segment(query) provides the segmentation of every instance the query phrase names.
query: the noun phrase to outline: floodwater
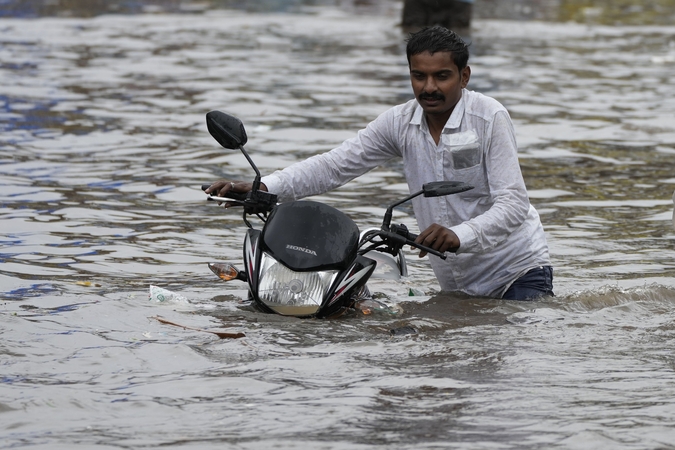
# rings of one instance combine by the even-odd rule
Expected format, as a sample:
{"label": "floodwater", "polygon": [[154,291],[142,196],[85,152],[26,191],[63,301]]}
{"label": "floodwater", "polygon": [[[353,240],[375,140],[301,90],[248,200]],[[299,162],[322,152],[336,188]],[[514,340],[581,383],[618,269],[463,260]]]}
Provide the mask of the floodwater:
{"label": "floodwater", "polygon": [[[675,440],[675,232],[672,221],[675,180],[675,27],[631,20],[607,26],[597,7],[575,22],[476,18],[470,32],[473,76],[469,87],[495,97],[508,107],[516,127],[525,182],[546,228],[554,264],[556,298],[539,302],[511,302],[441,294],[426,261],[409,252],[410,278],[400,282],[373,280],[370,289],[396,309],[321,321],[265,315],[246,306],[244,285],[219,281],[207,268],[208,261],[240,262],[244,228],[239,214],[206,202],[198,186],[223,176],[249,181],[254,174],[240,153],[223,150],[206,132],[204,113],[217,108],[242,118],[249,134],[248,150],[264,174],[333,147],[390,106],[410,98],[398,1],[383,1],[294,2],[291,9],[266,1],[267,8],[247,9],[244,2],[184,2],[170,10],[151,4],[125,15],[104,9],[105,2],[91,2],[87,15],[67,1],[58,13],[25,7],[0,20],[0,448],[51,449],[301,449],[541,449],[673,449]],[[318,199],[345,210],[363,228],[379,225],[385,206],[407,194],[399,162],[394,162]],[[184,296],[190,303],[152,303],[147,297],[151,284]],[[223,339],[202,330],[244,333],[241,339]],[[408,208],[401,207],[394,218],[415,227]],[[187,328],[159,322],[158,316]]]}

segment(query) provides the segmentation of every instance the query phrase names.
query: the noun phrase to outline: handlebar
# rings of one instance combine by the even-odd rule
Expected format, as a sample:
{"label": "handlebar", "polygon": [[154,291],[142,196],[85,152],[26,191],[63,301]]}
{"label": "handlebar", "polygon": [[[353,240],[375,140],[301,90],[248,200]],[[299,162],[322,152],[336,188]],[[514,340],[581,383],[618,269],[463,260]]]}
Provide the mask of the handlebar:
{"label": "handlebar", "polygon": [[[408,245],[443,259],[447,258],[446,254],[437,251],[431,248],[414,242],[417,239],[418,235],[409,232],[405,225],[400,224],[398,225],[390,225],[367,235],[362,242],[362,244],[376,237],[380,237],[383,241],[375,244],[369,248],[380,247],[386,246],[386,252],[396,255],[403,246]],[[263,191],[251,191],[244,193],[229,191],[226,197],[215,196],[209,193],[207,200],[211,201],[228,202],[234,205],[243,206],[245,214],[253,214],[266,213],[272,210],[277,200],[277,196]],[[210,184],[203,184],[200,188],[204,191],[210,187]],[[451,249],[450,252],[456,251],[456,249]]]}
{"label": "handlebar", "polygon": [[[231,191],[227,193],[228,197],[224,197],[214,196],[213,194],[209,194],[207,200],[212,201],[220,201],[224,202],[231,201],[229,202],[236,201],[243,201],[247,198],[247,193],[240,193]],[[210,187],[210,184],[205,184],[200,187],[204,191]]]}
{"label": "handlebar", "polygon": [[[408,245],[436,256],[442,259],[448,258],[445,254],[423,245],[414,242],[418,235],[409,232],[406,226],[402,224],[399,225],[393,225],[389,226],[389,230],[383,229],[375,231],[370,235],[363,239],[367,241],[371,240],[377,236],[384,240],[380,243],[374,245],[377,247],[386,246],[386,251],[394,255],[404,246]],[[451,250],[449,251],[453,252],[456,250]]]}
{"label": "handlebar", "polygon": [[[267,214],[275,208],[277,201],[277,195],[256,189],[255,188],[245,193],[229,191],[226,197],[215,196],[209,193],[207,200],[228,203],[235,206],[242,206],[244,209],[244,221],[250,228],[250,224],[246,219],[246,214],[252,214],[256,215],[264,221]],[[206,190],[211,186],[205,184],[201,186],[202,190]]]}

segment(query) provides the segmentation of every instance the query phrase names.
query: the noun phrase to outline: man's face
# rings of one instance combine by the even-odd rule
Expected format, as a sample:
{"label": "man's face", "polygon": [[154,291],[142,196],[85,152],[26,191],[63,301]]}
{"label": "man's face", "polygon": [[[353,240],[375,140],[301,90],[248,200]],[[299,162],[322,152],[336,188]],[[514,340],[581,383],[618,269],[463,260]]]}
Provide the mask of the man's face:
{"label": "man's face", "polygon": [[449,116],[461,97],[461,90],[466,87],[470,77],[470,67],[466,67],[460,72],[452,59],[452,54],[448,52],[437,52],[433,54],[426,52],[410,56],[410,74],[413,93],[427,115],[434,115]]}

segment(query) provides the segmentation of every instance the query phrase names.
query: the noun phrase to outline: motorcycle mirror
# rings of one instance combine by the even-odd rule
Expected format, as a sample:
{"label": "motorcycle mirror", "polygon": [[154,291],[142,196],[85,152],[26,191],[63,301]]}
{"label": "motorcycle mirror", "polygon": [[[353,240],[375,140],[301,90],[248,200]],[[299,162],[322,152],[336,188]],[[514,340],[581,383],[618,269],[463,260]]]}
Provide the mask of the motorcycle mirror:
{"label": "motorcycle mirror", "polygon": [[238,118],[219,111],[211,111],[206,114],[206,119],[208,131],[221,146],[228,149],[235,149],[240,148],[247,143],[247,137],[243,123]]}
{"label": "motorcycle mirror", "polygon": [[449,195],[466,191],[473,189],[474,187],[463,182],[459,181],[441,181],[437,182],[431,182],[423,185],[423,193],[424,197],[436,197]]}
{"label": "motorcycle mirror", "polygon": [[439,197],[466,191],[473,189],[474,187],[463,182],[459,181],[440,181],[436,182],[430,182],[423,185],[422,190],[418,191],[399,201],[389,206],[385,213],[382,226],[382,229],[389,230],[393,211],[395,207],[416,197],[423,194],[426,197]]}
{"label": "motorcycle mirror", "polygon": [[261,173],[249,155],[244,148],[247,141],[247,135],[243,124],[238,118],[219,111],[213,111],[207,112],[206,117],[207,127],[209,132],[220,145],[228,149],[239,149],[245,157],[255,172],[256,176],[252,184],[251,189],[244,202],[245,214],[252,212],[257,214],[261,211],[266,212],[271,210],[277,201],[277,196],[266,192],[260,191],[261,179]]}

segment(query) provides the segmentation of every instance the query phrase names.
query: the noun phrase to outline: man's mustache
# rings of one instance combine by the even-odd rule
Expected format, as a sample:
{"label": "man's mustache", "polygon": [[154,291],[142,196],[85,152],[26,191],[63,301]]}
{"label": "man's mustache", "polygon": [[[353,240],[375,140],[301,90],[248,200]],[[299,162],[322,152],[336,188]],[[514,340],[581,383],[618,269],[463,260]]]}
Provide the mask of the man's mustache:
{"label": "man's mustache", "polygon": [[422,100],[427,100],[444,101],[445,99],[444,95],[437,93],[433,93],[429,94],[427,93],[423,93],[419,95],[419,99]]}

